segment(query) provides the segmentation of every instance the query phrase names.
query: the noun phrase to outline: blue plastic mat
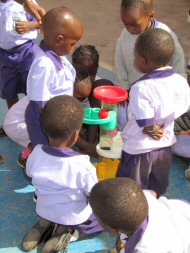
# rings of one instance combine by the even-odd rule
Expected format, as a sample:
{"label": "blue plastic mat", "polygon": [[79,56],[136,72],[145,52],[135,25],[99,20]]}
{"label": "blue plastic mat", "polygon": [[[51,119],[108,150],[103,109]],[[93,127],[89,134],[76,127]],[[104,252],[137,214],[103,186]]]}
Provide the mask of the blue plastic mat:
{"label": "blue plastic mat", "polygon": [[[16,164],[16,160],[22,148],[7,137],[0,138],[0,152],[6,159],[5,163],[0,165],[0,253],[15,253],[22,252],[20,245],[25,232],[39,219],[35,213],[35,205],[32,200],[33,193],[34,189],[30,186],[24,177],[22,169]],[[108,253],[110,248],[114,247],[115,242],[115,238],[106,232],[104,232],[97,235],[87,237],[82,240],[69,244],[68,253]],[[170,176],[170,183],[166,196],[173,198],[181,198],[190,201],[190,183],[186,178],[185,180],[184,171],[188,168],[187,164],[183,162],[176,157],[174,157]],[[7,109],[4,101],[0,100],[0,122],[2,122],[5,113]],[[41,252],[39,250],[34,250],[31,252]]]}

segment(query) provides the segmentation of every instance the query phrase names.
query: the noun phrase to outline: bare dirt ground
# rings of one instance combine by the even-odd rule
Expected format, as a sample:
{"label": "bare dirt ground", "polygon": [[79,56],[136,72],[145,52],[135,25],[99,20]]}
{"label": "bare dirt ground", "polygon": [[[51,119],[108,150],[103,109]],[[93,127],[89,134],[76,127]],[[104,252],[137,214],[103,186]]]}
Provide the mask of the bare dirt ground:
{"label": "bare dirt ground", "polygon": [[[112,68],[114,68],[114,57],[115,47],[116,41],[121,32],[123,28],[122,23],[120,19],[120,0],[36,0],[41,5],[47,10],[56,6],[62,5],[70,8],[74,10],[78,15],[83,23],[85,30],[84,37],[80,40],[79,44],[85,43],[86,44],[91,44],[95,45],[100,55],[100,60]],[[190,9],[190,0],[154,0],[154,4],[156,13],[156,18],[161,21],[165,23],[177,34],[181,44],[184,50],[185,56],[187,61],[190,56],[190,23],[187,23],[187,14]]]}

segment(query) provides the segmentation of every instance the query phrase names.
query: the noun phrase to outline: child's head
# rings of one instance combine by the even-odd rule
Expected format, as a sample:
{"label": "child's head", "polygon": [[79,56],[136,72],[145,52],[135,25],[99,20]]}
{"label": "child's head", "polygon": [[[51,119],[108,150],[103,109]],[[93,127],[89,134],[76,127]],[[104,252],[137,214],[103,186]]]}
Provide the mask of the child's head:
{"label": "child's head", "polygon": [[98,69],[99,63],[99,55],[96,49],[93,45],[82,45],[75,49],[75,50],[72,55],[72,63],[76,70],[76,72],[79,68],[79,70],[87,72],[91,77],[95,79],[96,74]]}
{"label": "child's head", "polygon": [[83,27],[79,19],[75,13],[70,9],[65,7],[59,6],[61,7],[56,7],[48,11],[45,15],[42,20],[42,28],[44,39],[45,42],[48,47],[59,55],[63,55],[71,53],[73,50],[75,45],[81,37],[83,34]]}
{"label": "child's head", "polygon": [[53,98],[48,101],[45,105],[42,111],[41,117],[42,125],[44,131],[48,137],[50,144],[55,142],[59,144],[66,143],[69,148],[74,145],[77,140],[80,130],[83,121],[84,113],[83,109],[77,99],[71,96],[65,95],[61,95]]}
{"label": "child's head", "polygon": [[121,5],[121,19],[129,33],[134,34],[139,34],[143,32],[151,26],[152,20],[154,16],[153,1],[151,0],[122,0]]}
{"label": "child's head", "polygon": [[74,84],[74,97],[78,99],[80,101],[84,100],[85,98],[89,97],[89,96],[91,92],[93,81],[91,77],[85,72],[81,71],[78,71],[76,74],[76,76]]}
{"label": "child's head", "polygon": [[148,215],[148,204],[145,196],[143,192],[140,187],[136,184],[134,180],[127,178],[112,178],[114,179],[109,179],[98,182],[93,188],[90,195],[89,201],[93,211],[102,225],[106,228],[110,228],[110,230],[114,230],[122,232],[128,235],[133,234],[137,228],[138,228]]}
{"label": "child's head", "polygon": [[154,70],[168,65],[172,57],[175,50],[175,47],[173,39],[170,34],[166,31],[162,29],[158,28],[153,28],[146,31],[140,35],[137,39],[135,46],[135,65],[138,70],[144,73],[147,73]]}

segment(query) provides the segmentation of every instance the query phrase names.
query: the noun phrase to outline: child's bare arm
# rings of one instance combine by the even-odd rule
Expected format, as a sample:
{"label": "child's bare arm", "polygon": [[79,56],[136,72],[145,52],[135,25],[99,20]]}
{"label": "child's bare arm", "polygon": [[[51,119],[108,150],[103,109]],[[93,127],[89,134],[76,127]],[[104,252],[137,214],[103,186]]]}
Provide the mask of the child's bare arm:
{"label": "child's bare arm", "polygon": [[38,29],[39,28],[39,24],[38,22],[30,21],[17,21],[16,24],[16,30],[19,34],[23,34],[29,31],[34,29]]}
{"label": "child's bare arm", "polygon": [[148,135],[149,136],[153,139],[156,140],[160,140],[164,135],[164,127],[162,124],[161,126],[157,124],[155,124],[153,125],[148,127],[144,127],[143,132],[143,133]]}
{"label": "child's bare arm", "polygon": [[96,149],[96,144],[90,143],[86,140],[80,136],[79,137],[77,141],[76,146],[80,148],[81,150],[80,152],[84,154],[89,154],[87,155],[92,156],[96,157],[97,156]]}

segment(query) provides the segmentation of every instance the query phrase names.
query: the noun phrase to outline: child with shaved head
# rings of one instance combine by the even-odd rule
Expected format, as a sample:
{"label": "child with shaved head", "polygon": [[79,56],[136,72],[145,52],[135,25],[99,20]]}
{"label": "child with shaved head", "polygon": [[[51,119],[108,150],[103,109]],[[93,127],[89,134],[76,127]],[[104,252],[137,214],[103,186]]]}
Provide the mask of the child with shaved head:
{"label": "child with shaved head", "polygon": [[189,203],[175,199],[168,199],[165,197],[155,198],[150,190],[146,190],[142,191],[138,185],[132,179],[126,178],[115,178],[101,181],[92,188],[89,200],[91,206],[94,213],[105,229],[119,236],[122,242],[117,244],[118,248],[116,252],[121,253],[190,253],[190,242],[189,238],[190,228],[190,207]]}
{"label": "child with shaved head", "polygon": [[[66,94],[73,96],[73,85],[75,78],[75,70],[71,64],[66,58],[65,56],[73,51],[74,45],[76,44],[83,34],[83,27],[78,17],[71,9],[61,6],[50,10],[45,15],[42,20],[42,30],[44,39],[42,40],[30,70],[27,81],[27,96],[17,103],[8,113],[5,119],[4,128],[9,137],[27,148],[24,152],[22,152],[18,160],[19,165],[24,167],[27,158],[31,151],[31,146],[34,147],[38,144],[44,144],[48,142],[47,138],[44,133],[41,127],[40,117],[41,111],[47,101],[54,96]],[[29,142],[33,145],[28,146]]]}

